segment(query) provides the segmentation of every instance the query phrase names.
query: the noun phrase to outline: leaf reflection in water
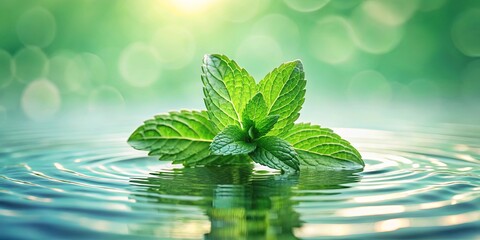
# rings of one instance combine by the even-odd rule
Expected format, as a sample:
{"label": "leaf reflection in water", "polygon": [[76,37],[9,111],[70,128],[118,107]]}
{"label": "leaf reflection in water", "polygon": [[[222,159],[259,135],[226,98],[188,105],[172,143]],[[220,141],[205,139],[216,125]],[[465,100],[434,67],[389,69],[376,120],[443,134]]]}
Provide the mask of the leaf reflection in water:
{"label": "leaf reflection in water", "polygon": [[[350,183],[358,182],[360,178],[355,171],[304,171],[300,173],[288,175],[265,171],[255,171],[252,165],[238,165],[234,166],[186,168],[168,169],[153,173],[147,178],[135,178],[130,181],[135,190],[132,197],[140,208],[144,204],[152,205],[156,204],[154,208],[158,215],[158,219],[151,219],[156,222],[130,228],[137,234],[144,234],[160,236],[178,237],[181,231],[183,237],[203,237],[207,239],[244,239],[248,238],[271,239],[287,239],[294,238],[294,228],[302,227],[301,215],[295,211],[295,207],[300,202],[294,197],[305,197],[314,192],[316,196],[340,194],[342,188],[349,188]],[[192,222],[196,222],[206,216],[209,222],[198,227],[192,232],[188,229]],[[170,228],[179,227],[178,232]],[[178,224],[171,223],[178,220]]]}

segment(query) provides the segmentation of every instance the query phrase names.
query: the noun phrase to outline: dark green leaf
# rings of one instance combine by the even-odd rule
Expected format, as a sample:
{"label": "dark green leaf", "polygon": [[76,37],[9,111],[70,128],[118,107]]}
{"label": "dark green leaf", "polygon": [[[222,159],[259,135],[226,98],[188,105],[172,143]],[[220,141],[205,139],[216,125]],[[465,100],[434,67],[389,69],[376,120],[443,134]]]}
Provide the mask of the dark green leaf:
{"label": "dark green leaf", "polygon": [[228,126],[214,138],[210,146],[210,149],[213,155],[230,155],[247,154],[251,152],[255,149],[256,145],[255,143],[247,142],[248,138],[247,134],[239,127],[234,125]]}
{"label": "dark green leaf", "polygon": [[274,126],[277,121],[278,121],[279,117],[278,115],[267,116],[267,112],[268,110],[265,102],[261,93],[257,93],[248,103],[243,113],[243,123],[244,129],[248,130],[251,138],[255,139],[268,133]]}
{"label": "dark green leaf", "polygon": [[278,169],[287,172],[291,172],[299,170],[299,162],[297,154],[291,145],[286,141],[280,138],[273,136],[265,136],[258,139],[257,144],[257,148],[250,155],[254,161],[258,163],[269,167],[274,169]]}
{"label": "dark green leaf", "polygon": [[277,122],[279,118],[279,115],[270,115],[272,116],[268,116],[261,120],[256,123],[255,126],[258,132],[259,136],[262,136],[268,133],[274,126]]}

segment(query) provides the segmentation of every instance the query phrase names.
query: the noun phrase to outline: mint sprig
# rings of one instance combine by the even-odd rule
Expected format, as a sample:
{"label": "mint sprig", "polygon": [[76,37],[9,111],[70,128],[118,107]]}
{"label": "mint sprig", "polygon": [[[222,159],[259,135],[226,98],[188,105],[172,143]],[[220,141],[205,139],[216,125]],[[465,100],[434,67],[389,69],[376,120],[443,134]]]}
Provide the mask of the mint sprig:
{"label": "mint sprig", "polygon": [[294,172],[303,168],[330,169],[354,169],[363,168],[364,163],[359,152],[348,142],[329,129],[307,123],[295,124],[304,101],[306,81],[302,63],[298,60],[282,64],[271,72],[257,85],[245,69],[239,67],[237,63],[223,55],[213,54],[204,56],[202,68],[202,76],[204,99],[207,111],[184,111],[158,115],[153,119],[145,121],[128,139],[129,144],[136,149],[149,151],[149,155],[188,166],[225,165],[255,162],[269,167],[287,172]]}

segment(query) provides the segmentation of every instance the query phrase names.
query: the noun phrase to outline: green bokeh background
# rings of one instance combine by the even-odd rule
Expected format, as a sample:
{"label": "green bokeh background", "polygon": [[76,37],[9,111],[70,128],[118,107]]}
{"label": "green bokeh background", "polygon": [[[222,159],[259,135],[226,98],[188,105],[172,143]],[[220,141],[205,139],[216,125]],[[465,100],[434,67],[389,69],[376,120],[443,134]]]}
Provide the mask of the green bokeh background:
{"label": "green bokeh background", "polygon": [[301,116],[302,120],[339,125],[362,123],[369,125],[384,124],[387,120],[457,122],[480,123],[480,1],[472,0],[453,1],[441,0],[266,0],[138,0],[101,1],[85,0],[61,1],[0,0],[0,124],[16,123],[20,120],[30,122],[49,122],[65,119],[114,118],[119,119],[128,117],[141,120],[156,113],[182,108],[204,109],[200,77],[200,66],[203,55],[207,53],[222,53],[234,59],[259,81],[265,74],[284,61],[299,59],[303,61],[308,82],[306,100]]}

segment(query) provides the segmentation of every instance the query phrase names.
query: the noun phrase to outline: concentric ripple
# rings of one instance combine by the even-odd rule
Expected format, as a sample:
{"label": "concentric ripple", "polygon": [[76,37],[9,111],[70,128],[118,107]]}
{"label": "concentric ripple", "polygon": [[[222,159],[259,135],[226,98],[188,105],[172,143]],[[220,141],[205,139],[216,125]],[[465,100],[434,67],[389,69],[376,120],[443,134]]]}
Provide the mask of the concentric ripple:
{"label": "concentric ripple", "polygon": [[220,167],[186,168],[157,160],[130,148],[125,141],[130,131],[107,131],[103,129],[63,129],[52,131],[48,129],[0,129],[0,239],[73,239],[78,238],[113,239],[174,238],[241,239],[290,238],[313,239],[395,239],[400,238],[459,239],[478,239],[480,233],[480,128],[475,126],[453,125],[440,125],[435,127],[416,126],[394,131],[359,129],[335,129],[339,134],[350,140],[362,152],[366,165],[363,172],[304,171],[296,175],[284,175],[259,166],[252,165]]}

